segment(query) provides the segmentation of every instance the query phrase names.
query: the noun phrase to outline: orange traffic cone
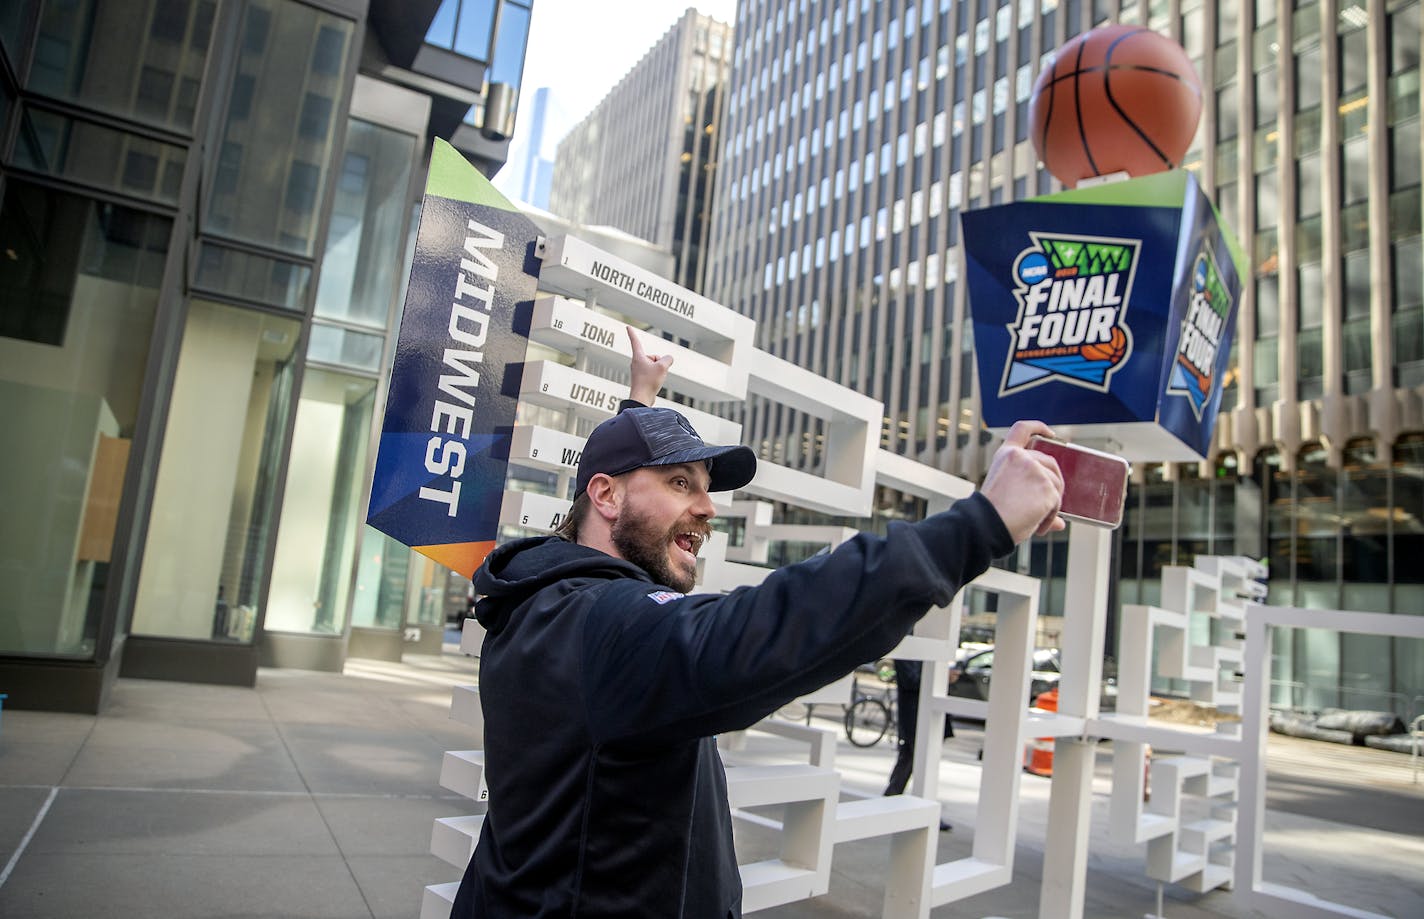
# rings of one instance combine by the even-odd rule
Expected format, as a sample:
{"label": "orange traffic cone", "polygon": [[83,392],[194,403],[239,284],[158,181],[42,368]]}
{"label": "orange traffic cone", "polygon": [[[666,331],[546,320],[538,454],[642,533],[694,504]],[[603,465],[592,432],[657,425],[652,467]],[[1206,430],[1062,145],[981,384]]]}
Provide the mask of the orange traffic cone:
{"label": "orange traffic cone", "polygon": [[[1053,737],[1034,738],[1025,746],[1024,761],[1024,769],[1033,774],[1051,778],[1054,746]],[[1032,704],[1036,708],[1048,711],[1057,711],[1058,699],[1058,690],[1054,688],[1039,695]]]}

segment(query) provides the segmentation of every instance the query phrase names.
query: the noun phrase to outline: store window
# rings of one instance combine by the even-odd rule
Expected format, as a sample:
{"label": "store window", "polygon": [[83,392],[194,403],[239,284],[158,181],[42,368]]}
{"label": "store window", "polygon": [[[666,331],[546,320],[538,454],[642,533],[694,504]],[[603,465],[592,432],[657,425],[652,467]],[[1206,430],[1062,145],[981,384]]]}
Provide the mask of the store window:
{"label": "store window", "polygon": [[1144,466],[1142,537],[1143,543],[1142,578],[1159,583],[1163,567],[1176,564],[1174,540],[1174,520],[1175,484],[1168,478],[1169,468],[1167,464],[1155,463]]}
{"label": "store window", "polygon": [[[1123,604],[1148,602],[1142,598],[1141,570],[1141,542],[1142,522],[1141,489],[1137,484],[1130,482],[1126,497],[1123,522],[1120,531],[1118,599]],[[1156,592],[1160,596],[1160,586]]]}
{"label": "store window", "polygon": [[1211,554],[1211,480],[1200,476],[1199,465],[1192,463],[1178,465],[1176,541],[1176,564],[1183,566],[1193,566],[1197,557]]}
{"label": "store window", "polygon": [[[1245,554],[1244,547],[1238,547],[1238,537],[1247,535],[1238,521],[1238,493],[1241,480],[1238,458],[1234,452],[1227,452],[1219,455],[1213,465],[1213,476],[1211,484],[1212,520],[1211,555],[1228,555]],[[1241,540],[1245,544],[1251,540]]]}
{"label": "store window", "polygon": [[374,406],[376,383],[370,379],[315,368],[305,371],[288,464],[265,626],[265,630],[340,635],[346,624],[357,541],[363,523],[367,457]]}
{"label": "store window", "polygon": [[1415,614],[1424,609],[1424,566],[1419,561],[1424,558],[1424,433],[1413,432],[1400,437],[1393,447],[1392,472],[1393,500],[1390,515],[1393,530],[1391,569],[1395,583],[1394,611]]}
{"label": "store window", "polygon": [[0,458],[0,618],[0,653],[93,657],[106,594],[120,498],[130,467],[130,446],[136,424],[171,222],[165,217],[9,179],[0,208],[0,336],[0,426],[7,442]]}
{"label": "store window", "polygon": [[156,482],[131,632],[150,636],[250,643],[261,612],[266,561],[273,536],[274,494],[291,407],[295,349],[300,329],[297,320],[193,298],[190,304],[179,355]]}
{"label": "store window", "polygon": [[1292,599],[1290,588],[1293,575],[1292,556],[1292,524],[1290,483],[1282,464],[1282,457],[1277,449],[1269,448],[1259,452],[1253,461],[1252,485],[1259,498],[1262,514],[1262,534],[1265,540],[1263,553],[1268,563],[1270,576],[1268,602],[1278,605],[1291,605]]}
{"label": "store window", "polygon": [[[1269,576],[1267,602],[1274,605],[1292,605],[1292,593],[1291,488],[1278,449],[1268,448],[1258,453],[1253,462],[1252,487],[1259,496],[1262,510],[1262,533]],[[1295,647],[1290,630],[1278,629],[1272,631],[1271,666],[1271,705],[1290,706],[1296,703],[1293,688]]]}
{"label": "store window", "polygon": [[1338,470],[1329,464],[1329,452],[1322,444],[1306,444],[1299,453],[1295,481],[1294,511],[1296,603],[1302,607],[1331,609],[1339,607],[1338,574],[1340,532],[1338,502]]}
{"label": "store window", "polygon": [[1388,466],[1382,461],[1373,439],[1363,438],[1349,441],[1344,448],[1340,500],[1341,534],[1341,574],[1344,592],[1342,605],[1345,609],[1389,612],[1389,536],[1390,524]]}

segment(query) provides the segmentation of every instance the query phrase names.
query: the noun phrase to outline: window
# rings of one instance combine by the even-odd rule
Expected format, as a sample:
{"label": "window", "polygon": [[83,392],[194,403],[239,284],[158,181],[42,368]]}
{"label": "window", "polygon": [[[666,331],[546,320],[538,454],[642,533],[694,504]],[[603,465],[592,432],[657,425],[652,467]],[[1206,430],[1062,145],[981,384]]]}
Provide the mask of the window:
{"label": "window", "polygon": [[530,8],[519,3],[503,0],[499,23],[499,31],[488,76],[490,82],[505,83],[518,87],[521,81],[531,15]]}
{"label": "window", "polygon": [[316,299],[316,314],[384,330],[397,287],[397,276],[403,274],[401,261],[390,254],[403,251],[406,214],[406,193],[415,144],[413,136],[355,118],[348,123],[346,155],[335,198]]}
{"label": "window", "polygon": [[309,214],[314,209],[318,194],[321,169],[314,164],[298,160],[292,163],[287,182],[284,205],[288,210]]}
{"label": "window", "polygon": [[315,73],[334,76],[341,73],[344,60],[346,39],[342,30],[329,26],[321,26],[318,32],[312,55],[312,68]]}
{"label": "window", "polygon": [[[331,67],[332,34],[341,36],[341,72],[345,72],[353,23],[310,7],[271,0],[251,0],[245,10],[247,34],[273,31],[296,43],[304,36],[312,48],[325,48],[320,59],[289,61],[276,68],[252,42],[238,56],[237,73],[253,75],[251,80],[234,82],[226,124],[221,126],[219,165],[203,215],[202,231],[311,257],[332,144],[331,123],[335,100],[342,89],[341,80],[318,69]],[[247,116],[253,99],[261,99],[265,117],[256,125]],[[288,176],[257,166],[261,164],[291,162]],[[294,82],[307,88],[301,95],[283,89]]]}
{"label": "window", "polygon": [[0,205],[0,285],[0,421],[8,432],[0,494],[9,512],[0,518],[0,566],[8,573],[0,582],[0,652],[85,659],[95,656],[101,615],[111,583],[108,573],[115,535],[113,528],[94,527],[83,497],[117,506],[130,470],[130,445],[138,421],[141,395],[171,224],[170,219],[9,178]]}
{"label": "window", "polygon": [[305,96],[301,111],[299,129],[299,135],[310,140],[325,141],[328,135],[333,105],[333,100],[327,96],[308,92]]}
{"label": "window", "polygon": [[[34,93],[74,102],[118,117],[130,117],[185,133],[192,128],[193,109],[185,106],[172,107],[174,88],[185,80],[198,84],[204,75],[207,48],[212,25],[212,0],[167,0],[154,4],[148,32],[155,40],[145,41],[143,33],[103,27],[105,23],[133,19],[133,5],[125,0],[94,0],[84,3],[17,4],[11,0],[5,7],[41,6],[35,39],[35,57],[26,85]],[[248,18],[244,42],[265,53],[269,23],[261,9]],[[185,44],[181,39],[191,31],[191,40]],[[123,61],[125,66],[115,69],[114,61]]]}

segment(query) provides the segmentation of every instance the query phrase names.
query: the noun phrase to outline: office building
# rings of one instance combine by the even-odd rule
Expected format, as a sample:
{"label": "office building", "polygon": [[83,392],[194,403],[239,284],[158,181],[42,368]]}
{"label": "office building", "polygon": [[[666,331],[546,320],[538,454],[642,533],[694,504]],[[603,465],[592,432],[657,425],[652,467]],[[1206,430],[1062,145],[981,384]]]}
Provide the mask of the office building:
{"label": "office building", "polygon": [[548,132],[551,90],[545,86],[533,91],[531,115],[521,127],[526,129],[527,142],[522,159],[519,200],[542,210],[548,210],[554,165],[552,144]]}
{"label": "office building", "polygon": [[674,252],[676,266],[672,281],[700,292],[705,269],[705,241],[715,180],[718,137],[733,35],[729,26],[689,8],[672,28],[558,146],[549,209],[579,223],[612,226]]}
{"label": "office building", "polygon": [[[1029,91],[1045,58],[1068,37],[1105,22],[1139,23],[1181,41],[1202,77],[1205,110],[1187,162],[1249,254],[1233,363],[1211,454],[1203,463],[1140,464],[1116,547],[1120,562],[1115,604],[1155,601],[1164,564],[1188,564],[1199,554],[1238,554],[1270,559],[1270,603],[1418,614],[1424,605],[1424,412],[1424,255],[1421,250],[1420,0],[1343,0],[1339,3],[1213,0],[928,0],[884,4],[863,0],[749,0],[739,6],[706,294],[758,320],[758,346],[884,401],[883,446],[972,479],[981,478],[995,442],[982,426],[957,212],[1033,197],[1060,187],[1038,165],[1028,134]],[[1278,701],[1299,705],[1400,708],[1424,681],[1424,651],[1402,641],[1299,632],[1278,647]],[[782,407],[753,404],[747,413],[748,441],[773,460],[815,470],[824,462],[818,423]],[[1038,539],[1017,563],[1046,580],[1045,613],[1062,612],[1065,539]],[[893,495],[884,496],[886,514],[917,512]]]}
{"label": "office building", "polygon": [[10,706],[97,711],[115,674],[251,685],[259,664],[339,669],[346,655],[392,656],[411,640],[437,647],[444,624],[445,578],[431,566],[363,525],[373,448],[430,138],[445,137],[489,175],[505,161],[527,36],[532,0],[90,0],[21,0],[0,6],[0,406],[8,441],[0,463],[0,684]]}

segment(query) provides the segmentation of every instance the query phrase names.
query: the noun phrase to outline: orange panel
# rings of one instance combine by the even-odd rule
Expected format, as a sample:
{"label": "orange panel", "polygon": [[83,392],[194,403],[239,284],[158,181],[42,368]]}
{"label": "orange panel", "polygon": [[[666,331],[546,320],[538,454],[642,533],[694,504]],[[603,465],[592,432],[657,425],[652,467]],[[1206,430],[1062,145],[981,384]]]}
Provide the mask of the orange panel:
{"label": "orange panel", "polygon": [[495,541],[474,542],[411,547],[416,551],[466,577],[471,577],[484,559],[495,548]]}

